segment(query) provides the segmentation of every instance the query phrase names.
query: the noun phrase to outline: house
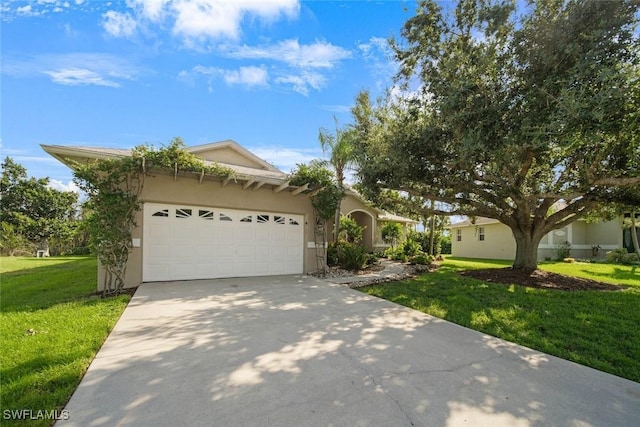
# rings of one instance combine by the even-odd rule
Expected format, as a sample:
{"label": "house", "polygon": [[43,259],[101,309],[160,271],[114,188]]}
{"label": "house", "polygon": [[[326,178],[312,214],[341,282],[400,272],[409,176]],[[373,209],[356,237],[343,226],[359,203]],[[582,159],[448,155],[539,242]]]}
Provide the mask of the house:
{"label": "house", "polygon": [[[309,273],[318,269],[317,254],[322,252],[322,245],[317,244],[314,213],[307,189],[290,185],[288,175],[252,153],[234,141],[228,140],[186,148],[189,152],[208,162],[216,162],[233,170],[233,178],[219,178],[186,172],[151,171],[147,173],[140,199],[144,204],[136,219],[137,227],[133,232],[132,247],[126,271],[125,287],[134,287],[144,282]],[[365,227],[363,243],[367,250],[379,250],[385,247],[380,237],[379,227],[386,221],[394,221],[409,225],[415,221],[391,215],[370,205],[354,190],[348,189],[342,204],[342,214],[351,216],[358,224]],[[51,145],[41,145],[45,151],[72,169],[76,162],[131,156],[131,150],[107,148]],[[99,273],[99,291],[103,286],[103,275]]]}
{"label": "house", "polygon": [[[603,259],[608,251],[618,248],[629,247],[630,236],[628,230],[623,230],[623,217],[610,221],[590,222],[580,219],[561,229],[552,231],[543,237],[538,248],[538,260],[553,259],[557,258],[558,249],[564,246],[570,248],[570,256],[575,258],[590,259],[594,258]],[[451,225],[452,255],[458,257],[496,259],[514,259],[516,250],[516,244],[510,228],[494,219],[478,217],[473,221],[469,219]]]}

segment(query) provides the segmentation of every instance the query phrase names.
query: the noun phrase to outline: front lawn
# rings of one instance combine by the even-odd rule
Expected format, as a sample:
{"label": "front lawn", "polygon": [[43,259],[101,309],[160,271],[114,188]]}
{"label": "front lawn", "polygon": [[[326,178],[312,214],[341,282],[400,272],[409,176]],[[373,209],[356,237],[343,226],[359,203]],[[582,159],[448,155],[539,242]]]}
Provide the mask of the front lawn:
{"label": "front lawn", "polygon": [[1,283],[0,288],[0,335],[3,343],[0,349],[0,406],[2,417],[1,425],[31,425],[44,426],[51,425],[53,421],[45,419],[24,421],[9,420],[6,411],[31,410],[35,418],[39,411],[61,410],[73,393],[90,363],[120,316],[130,298],[126,295],[115,298],[103,299],[94,295],[96,288],[96,259],[92,257],[21,258],[1,257],[0,262]]}
{"label": "front lawn", "polygon": [[626,290],[613,292],[593,291],[565,291],[529,288],[520,286],[489,283],[458,275],[457,271],[468,269],[497,268],[509,266],[509,261],[455,259],[450,257],[434,272],[406,281],[373,285],[359,290],[491,335],[629,379],[640,383],[640,268],[620,265],[576,263],[543,263],[539,267],[544,270],[629,286]]}

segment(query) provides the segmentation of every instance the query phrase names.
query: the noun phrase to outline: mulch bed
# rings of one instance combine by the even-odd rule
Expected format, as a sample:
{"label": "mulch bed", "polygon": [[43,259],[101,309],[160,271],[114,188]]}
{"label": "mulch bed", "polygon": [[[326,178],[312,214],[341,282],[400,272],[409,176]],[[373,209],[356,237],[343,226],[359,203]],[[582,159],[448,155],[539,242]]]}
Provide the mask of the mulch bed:
{"label": "mulch bed", "polygon": [[515,284],[528,287],[569,291],[589,290],[608,291],[617,291],[625,289],[625,286],[614,285],[583,278],[572,277],[541,270],[536,270],[532,272],[508,268],[497,268],[462,271],[459,274],[463,276],[470,277],[488,282],[507,284]]}

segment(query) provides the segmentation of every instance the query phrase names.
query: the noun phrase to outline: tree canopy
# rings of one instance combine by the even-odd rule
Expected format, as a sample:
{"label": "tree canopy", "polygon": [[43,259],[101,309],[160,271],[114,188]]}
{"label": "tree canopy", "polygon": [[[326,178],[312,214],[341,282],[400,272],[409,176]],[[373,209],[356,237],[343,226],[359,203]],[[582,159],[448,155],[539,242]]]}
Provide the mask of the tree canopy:
{"label": "tree canopy", "polygon": [[638,3],[632,0],[593,1],[573,0],[549,0],[533,2],[462,0],[448,13],[435,0],[421,1],[415,13],[402,27],[400,40],[389,40],[400,66],[396,84],[403,90],[374,103],[367,92],[359,94],[353,112],[357,130],[358,174],[367,197],[375,200],[385,188],[439,202],[439,213],[495,218],[511,228],[517,245],[514,268],[536,269],[537,249],[541,237],[595,211],[603,203],[623,199],[628,204],[640,204],[640,193],[628,190],[640,184],[640,62],[638,32]]}
{"label": "tree canopy", "polygon": [[26,169],[11,158],[6,156],[2,164],[2,172],[0,192],[0,222],[4,224],[3,228],[22,237],[32,244],[47,249],[50,238],[62,238],[71,233],[72,221],[76,214],[76,206],[78,195],[74,192],[64,192],[49,187],[49,179],[28,177]]}

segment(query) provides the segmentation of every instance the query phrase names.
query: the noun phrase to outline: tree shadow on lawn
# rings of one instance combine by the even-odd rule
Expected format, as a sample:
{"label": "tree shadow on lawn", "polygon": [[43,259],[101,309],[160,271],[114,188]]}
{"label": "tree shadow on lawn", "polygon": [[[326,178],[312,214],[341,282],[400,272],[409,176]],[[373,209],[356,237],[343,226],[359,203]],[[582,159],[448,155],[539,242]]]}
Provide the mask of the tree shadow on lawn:
{"label": "tree shadow on lawn", "polygon": [[439,317],[457,324],[533,348],[598,369],[638,381],[640,377],[640,331],[634,326],[640,323],[640,313],[636,308],[640,302],[640,294],[633,289],[622,292],[582,291],[568,292],[551,289],[540,289],[497,283],[489,283],[459,275],[452,271],[429,273],[409,281],[369,287],[366,292]]}
{"label": "tree shadow on lawn", "polygon": [[611,278],[622,281],[631,281],[636,280],[637,282],[628,285],[640,287],[640,273],[637,266],[633,265],[634,266],[629,266],[630,270],[625,269],[620,267],[613,267],[613,273],[606,273],[591,269],[587,267],[580,270],[587,274],[598,277],[602,277]]}

